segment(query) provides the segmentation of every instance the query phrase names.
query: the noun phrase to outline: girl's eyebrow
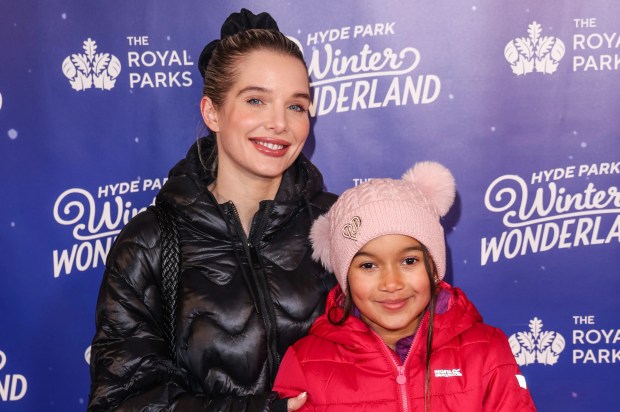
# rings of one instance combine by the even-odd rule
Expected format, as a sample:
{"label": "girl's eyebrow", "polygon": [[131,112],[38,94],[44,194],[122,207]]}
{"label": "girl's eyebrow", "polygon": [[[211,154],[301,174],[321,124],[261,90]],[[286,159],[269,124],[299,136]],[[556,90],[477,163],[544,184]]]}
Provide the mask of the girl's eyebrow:
{"label": "girl's eyebrow", "polygon": [[353,260],[354,259],[357,257],[363,256],[366,257],[374,257],[374,255],[370,253],[359,251],[353,256]]}
{"label": "girl's eyebrow", "polygon": [[[409,252],[418,251],[422,252],[423,248],[420,246],[410,246],[412,247],[407,247],[400,250],[401,253],[405,253]],[[353,259],[360,256],[369,257],[375,257],[375,255],[371,253],[360,250],[353,257]]]}
{"label": "girl's eyebrow", "polygon": [[[243,88],[238,92],[238,96],[247,93],[255,92],[260,93],[265,93],[270,94],[273,92],[270,89],[258,86],[248,86]],[[307,100],[309,102],[311,101],[310,94],[303,92],[297,92],[292,95],[292,98],[299,98]]]}

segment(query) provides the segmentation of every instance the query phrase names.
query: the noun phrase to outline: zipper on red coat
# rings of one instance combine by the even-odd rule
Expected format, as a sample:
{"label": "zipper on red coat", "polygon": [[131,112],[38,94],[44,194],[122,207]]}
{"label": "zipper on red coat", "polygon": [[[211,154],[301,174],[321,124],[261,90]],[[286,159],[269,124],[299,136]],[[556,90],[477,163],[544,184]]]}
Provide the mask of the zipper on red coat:
{"label": "zipper on red coat", "polygon": [[[239,215],[234,203],[230,202],[235,218],[236,229],[243,242],[247,260],[249,262],[258,295],[254,303],[258,313],[261,315],[265,327],[270,375],[270,381],[272,385],[279,366],[279,357],[277,352],[276,331],[276,323],[274,310],[271,304],[271,295],[264,279],[264,269],[255,246],[252,240],[259,239],[264,231],[270,210],[269,205],[261,205],[252,223],[249,234],[247,238],[243,229]],[[261,272],[260,276],[257,271]]]}
{"label": "zipper on red coat", "polygon": [[395,379],[400,389],[403,412],[409,412],[409,407],[407,389],[407,379],[406,368],[408,359],[411,352],[418,340],[419,336],[418,332],[421,328],[422,323],[425,322],[426,316],[423,316],[414,333],[414,339],[408,350],[407,355],[402,363],[396,358],[396,354],[392,351],[378,334],[371,329],[371,331],[378,340],[382,349],[386,355],[392,362],[398,374]]}

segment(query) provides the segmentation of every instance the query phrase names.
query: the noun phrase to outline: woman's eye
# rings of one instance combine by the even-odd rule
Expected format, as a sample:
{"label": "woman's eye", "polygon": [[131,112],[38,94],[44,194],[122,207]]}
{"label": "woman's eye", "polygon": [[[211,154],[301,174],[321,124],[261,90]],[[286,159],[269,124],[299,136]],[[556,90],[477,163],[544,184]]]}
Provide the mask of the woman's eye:
{"label": "woman's eye", "polygon": [[364,263],[363,263],[359,266],[363,269],[372,269],[374,266],[374,264],[370,262],[366,262]]}
{"label": "woman's eye", "polygon": [[262,104],[262,101],[259,99],[255,98],[251,98],[247,100],[247,103],[251,105],[258,105]]}
{"label": "woman's eye", "polygon": [[293,110],[301,113],[305,113],[307,110],[304,106],[297,104],[293,104],[295,105],[290,105],[289,108]]}

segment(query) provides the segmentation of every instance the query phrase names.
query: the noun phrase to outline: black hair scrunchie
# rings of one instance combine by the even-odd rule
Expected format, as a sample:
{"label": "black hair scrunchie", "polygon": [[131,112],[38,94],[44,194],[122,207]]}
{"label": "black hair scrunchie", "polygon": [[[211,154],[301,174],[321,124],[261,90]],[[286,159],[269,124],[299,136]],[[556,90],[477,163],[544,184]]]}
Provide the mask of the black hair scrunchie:
{"label": "black hair scrunchie", "polygon": [[[221,27],[220,38],[222,39],[246,30],[253,29],[267,29],[279,31],[278,25],[269,13],[263,12],[257,15],[253,14],[249,9],[242,8],[240,12],[230,14]],[[203,49],[198,60],[198,69],[202,77],[204,78],[206,68],[214,50],[221,40],[217,39],[207,44]]]}
{"label": "black hair scrunchie", "polygon": [[220,42],[220,40],[216,39],[207,44],[203,49],[200,55],[198,62],[198,69],[202,78],[204,79],[207,66],[210,59],[214,50]]}

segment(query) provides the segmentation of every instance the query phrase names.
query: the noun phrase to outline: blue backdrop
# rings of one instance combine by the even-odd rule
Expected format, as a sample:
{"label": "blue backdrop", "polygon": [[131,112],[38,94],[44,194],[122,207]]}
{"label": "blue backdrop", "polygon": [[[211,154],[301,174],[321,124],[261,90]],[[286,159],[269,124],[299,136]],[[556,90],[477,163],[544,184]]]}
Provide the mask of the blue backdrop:
{"label": "blue backdrop", "polygon": [[309,66],[314,96],[311,136],[304,150],[323,172],[328,190],[338,193],[372,177],[398,177],[417,160],[437,160],[452,169],[457,181],[457,205],[444,221],[449,245],[449,281],[465,290],[488,322],[505,330],[540,411],[615,410],[620,364],[620,193],[620,93],[620,4],[612,0],[499,2],[490,0],[274,1],[70,1],[0,0],[0,171],[2,178],[0,217],[0,411],[85,411],[89,387],[88,356],[94,329],[94,308],[106,253],[124,222],[152,202],[169,169],[204,131],[199,112],[202,85],[195,64],[203,45],[217,36],[224,18],[243,7],[272,13],[282,30],[300,43]]}

